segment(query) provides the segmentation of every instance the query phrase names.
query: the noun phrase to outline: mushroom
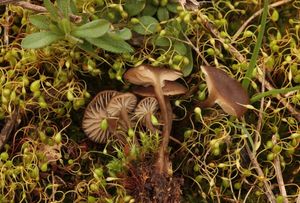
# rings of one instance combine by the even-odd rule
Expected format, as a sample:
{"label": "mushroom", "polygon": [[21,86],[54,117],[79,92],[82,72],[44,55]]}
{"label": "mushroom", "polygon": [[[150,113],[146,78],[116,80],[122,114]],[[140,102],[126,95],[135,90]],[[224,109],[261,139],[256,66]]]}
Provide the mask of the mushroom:
{"label": "mushroom", "polygon": [[141,85],[146,87],[148,86],[152,86],[157,100],[159,104],[162,115],[162,119],[164,124],[162,132],[163,139],[158,153],[158,157],[156,165],[156,169],[159,174],[166,174],[168,171],[169,162],[167,149],[168,145],[171,128],[172,120],[170,117],[172,113],[171,110],[170,103],[167,97],[165,99],[163,92],[163,88],[165,85],[166,81],[174,81],[182,76],[182,73],[177,71],[165,68],[159,67],[155,67],[148,65],[142,65],[130,69],[124,74],[124,78],[131,83],[137,85]]}
{"label": "mushroom", "polygon": [[[179,83],[172,81],[165,81],[165,86],[161,89],[163,89],[163,93],[165,97],[165,100],[168,100],[168,97],[165,96],[173,96],[177,95],[184,94],[187,92],[187,88]],[[151,86],[147,86],[149,87],[137,87],[133,89],[133,93],[145,97],[155,97],[155,95],[154,88]],[[174,116],[173,113],[171,113],[169,116],[169,120],[173,120]],[[171,107],[169,105],[169,112],[172,112],[172,111]],[[167,104],[170,102],[166,102]]]}
{"label": "mushroom", "polygon": [[111,99],[107,106],[106,110],[109,116],[112,117],[118,117],[125,122],[126,126],[128,129],[132,128],[130,119],[128,115],[128,112],[131,112],[135,108],[137,103],[137,99],[135,95],[131,93],[126,93],[115,96]]}
{"label": "mushroom", "polygon": [[249,97],[247,93],[243,88],[240,83],[236,80],[227,75],[225,71],[214,67],[208,66],[201,66],[202,71],[204,72],[208,89],[208,98],[204,101],[197,104],[202,108],[211,107],[216,103],[221,106],[224,111],[229,114],[237,117],[241,117],[245,113],[247,109],[244,105],[249,104]]}
{"label": "mushroom", "polygon": [[147,129],[148,129],[153,133],[157,131],[157,129],[155,129],[152,122],[151,121],[151,116],[156,114],[158,110],[158,103],[155,97],[146,97],[139,102],[134,112],[134,114],[133,119],[141,121],[146,128]]}
{"label": "mushroom", "polygon": [[[117,91],[110,90],[106,90],[101,92],[97,94],[93,100],[89,103],[84,113],[82,124],[82,127],[86,135],[92,140],[96,142],[102,143],[106,142],[111,132],[113,132],[116,128],[117,122],[117,118],[112,118],[114,117],[109,118],[107,115],[106,111],[106,107],[111,98],[119,94]],[[101,129],[101,124],[105,124],[109,126],[107,127],[104,125]]]}
{"label": "mushroom", "polygon": [[[129,129],[132,129],[131,121],[128,115],[129,112],[134,111],[132,110],[136,107],[137,101],[137,99],[135,95],[131,93],[123,93],[112,98],[110,102],[108,104],[106,110],[109,116],[112,117],[116,117],[120,118],[121,122],[125,122],[126,127],[129,133]],[[134,143],[138,146],[139,146],[139,144],[134,135],[133,138]]]}

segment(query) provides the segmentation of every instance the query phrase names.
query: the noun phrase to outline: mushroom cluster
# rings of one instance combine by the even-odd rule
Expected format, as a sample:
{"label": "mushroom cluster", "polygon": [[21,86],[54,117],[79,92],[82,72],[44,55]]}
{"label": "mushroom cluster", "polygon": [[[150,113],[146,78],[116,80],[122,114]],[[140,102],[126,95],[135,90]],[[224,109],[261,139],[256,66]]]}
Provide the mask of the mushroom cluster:
{"label": "mushroom cluster", "polygon": [[130,93],[122,93],[112,90],[105,90],[97,94],[94,99],[90,102],[85,111],[82,124],[82,127],[86,135],[93,141],[99,143],[106,143],[108,139],[114,136],[121,140],[118,141],[125,141],[124,137],[120,137],[120,132],[128,132],[129,129],[132,129],[133,125],[138,124],[145,127],[154,132],[156,130],[153,126],[151,122],[151,116],[156,116],[158,109],[158,104],[155,98],[151,97],[147,97],[143,99],[137,104],[137,98],[134,94]]}
{"label": "mushroom cluster", "polygon": [[[160,130],[156,124],[152,120],[159,117],[159,102],[155,96],[154,88],[149,86],[149,87],[136,88],[133,92],[135,93],[123,93],[112,90],[106,90],[99,92],[88,105],[85,111],[82,124],[82,127],[85,133],[92,141],[100,143],[106,143],[109,138],[116,137],[122,141],[125,141],[124,137],[120,137],[120,132],[125,132],[137,125],[153,133]],[[168,82],[163,85],[162,91],[164,96],[176,95],[185,93],[185,87],[175,82]],[[134,94],[144,97],[137,105],[137,98]]]}
{"label": "mushroom cluster", "polygon": [[134,90],[134,93],[144,96],[156,97],[160,110],[163,125],[162,132],[162,140],[161,144],[159,148],[157,161],[155,165],[156,171],[160,174],[167,174],[170,169],[170,165],[168,150],[168,145],[171,131],[172,123],[172,110],[170,102],[168,96],[177,95],[186,93],[187,89],[179,83],[174,81],[182,77],[182,73],[177,71],[161,67],[154,67],[150,65],[142,65],[129,69],[124,75],[125,80],[131,83],[137,85],[141,86]]}
{"label": "mushroom cluster", "polygon": [[[158,153],[157,161],[155,165],[156,171],[160,174],[167,174],[170,166],[168,150],[168,146],[172,125],[173,114],[169,98],[169,96],[184,94],[188,91],[186,87],[175,81],[183,76],[180,72],[162,67],[156,67],[144,64],[137,67],[131,68],[124,74],[124,79],[129,82],[137,86],[132,93],[121,93],[116,91],[110,90],[100,92],[90,103],[86,109],[84,116],[82,125],[85,132],[91,140],[101,143],[106,143],[110,135],[117,136],[115,137],[126,142],[126,137],[120,137],[118,133],[118,128],[123,132],[128,132],[136,125],[151,132],[160,132],[162,139]],[[249,97],[246,91],[242,87],[239,82],[230,77],[223,70],[213,67],[205,66],[201,66],[203,73],[204,71],[209,94],[205,101],[196,103],[202,108],[210,107],[216,103],[228,114],[240,117],[245,113],[247,109],[245,105],[249,104]],[[146,97],[137,104],[137,96]],[[154,118],[159,118],[159,122],[153,123]],[[139,144],[135,137],[133,137],[136,144]]]}
{"label": "mushroom cluster", "polygon": [[[136,85],[141,85],[134,89],[132,93],[121,93],[116,91],[110,90],[103,91],[97,94],[95,98],[90,102],[85,111],[82,126],[84,131],[91,140],[101,143],[105,143],[112,136],[118,136],[118,129],[125,132],[132,128],[136,124],[142,128],[150,131],[151,132],[157,132],[162,131],[162,141],[159,149],[157,162],[156,166],[159,173],[164,173],[168,171],[170,166],[169,162],[167,149],[171,130],[173,113],[168,96],[183,94],[187,91],[186,87],[175,81],[183,75],[180,72],[160,67],[155,67],[148,65],[140,65],[140,66],[129,69],[124,75],[125,80]],[[163,128],[159,130],[157,123],[153,123],[154,118],[160,118],[159,122]],[[137,105],[137,97],[134,95],[138,95],[144,97]]]}

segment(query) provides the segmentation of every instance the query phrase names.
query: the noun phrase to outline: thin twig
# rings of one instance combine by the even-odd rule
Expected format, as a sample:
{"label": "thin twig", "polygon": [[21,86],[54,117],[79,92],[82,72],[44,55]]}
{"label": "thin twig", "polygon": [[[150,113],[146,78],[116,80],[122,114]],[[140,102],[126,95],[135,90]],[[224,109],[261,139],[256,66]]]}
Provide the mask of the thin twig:
{"label": "thin twig", "polygon": [[[31,10],[39,13],[43,13],[47,12],[47,9],[45,7],[33,4],[25,1],[15,0],[2,0],[0,3],[0,5],[11,4],[15,4],[13,5],[19,6],[23,8]],[[80,23],[82,21],[82,17],[77,15],[71,14],[69,16],[72,21],[72,22],[76,23]]]}
{"label": "thin twig", "polygon": [[5,19],[6,23],[5,21],[5,25],[3,25],[4,29],[4,33],[3,38],[4,38],[3,40],[5,45],[8,46],[9,42],[9,33],[11,26],[10,19],[14,18],[11,16],[7,16]]}
{"label": "thin twig", "polygon": [[20,114],[17,106],[16,108],[13,112],[11,116],[7,119],[5,124],[0,133],[0,149],[2,149],[11,135],[11,134],[15,128],[19,125],[20,121]]}
{"label": "thin twig", "polygon": [[247,142],[246,143],[246,149],[249,156],[251,160],[251,162],[254,166],[257,173],[264,184],[265,189],[266,191],[266,195],[271,203],[275,203],[276,201],[275,197],[271,189],[271,187],[269,183],[268,183],[264,174],[258,162],[256,157],[251,150]]}
{"label": "thin twig", "polygon": [[[253,19],[260,15],[263,11],[263,9],[261,9],[255,13],[249,18],[248,19],[239,29],[232,38],[233,41],[235,41],[238,37],[248,25]],[[284,4],[293,1],[291,0],[281,0],[283,1],[279,1],[275,3],[269,5],[268,8],[268,9],[277,7]]]}
{"label": "thin twig", "polygon": [[[254,148],[255,151],[258,146],[257,147],[258,140],[260,133],[262,125],[263,115],[264,101],[264,97],[261,99],[260,106],[258,119],[256,131],[256,135],[254,140],[254,144],[255,148],[255,150]],[[263,74],[262,79],[261,92],[265,92],[265,65],[263,65]]]}
{"label": "thin twig", "polygon": [[199,50],[191,41],[183,32],[183,34],[186,39],[188,43],[186,43],[192,47],[195,52],[196,50],[196,52],[207,66],[209,66],[209,64],[205,58]]}
{"label": "thin twig", "polygon": [[[42,13],[47,12],[47,9],[45,7],[36,5],[25,1],[21,1],[14,4],[17,5],[27,9]],[[82,21],[82,17],[77,15],[71,14],[69,14],[69,16],[72,21],[72,22],[76,23],[80,23]]]}
{"label": "thin twig", "polygon": [[14,3],[21,1],[22,0],[0,0],[0,5],[4,5]]}
{"label": "thin twig", "polygon": [[31,10],[36,12],[41,13],[47,12],[47,9],[45,7],[33,4],[28,2],[22,1],[14,3],[14,5],[20,6],[20,7]]}
{"label": "thin twig", "polygon": [[[288,203],[287,194],[284,182],[282,175],[282,171],[281,168],[279,155],[276,155],[275,159],[274,157],[274,162],[275,174],[277,179],[278,185],[280,192],[283,197],[283,201],[284,203]],[[277,140],[275,135],[272,136],[272,141],[274,145],[277,143]]]}

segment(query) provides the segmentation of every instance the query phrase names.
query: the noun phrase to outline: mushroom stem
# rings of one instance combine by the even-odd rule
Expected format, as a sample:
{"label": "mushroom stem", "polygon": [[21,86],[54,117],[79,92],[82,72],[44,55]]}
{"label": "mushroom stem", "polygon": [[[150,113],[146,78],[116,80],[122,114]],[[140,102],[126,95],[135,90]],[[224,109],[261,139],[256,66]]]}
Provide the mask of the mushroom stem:
{"label": "mushroom stem", "polygon": [[128,114],[126,110],[126,108],[122,108],[120,114],[123,121],[125,121],[126,126],[128,129],[132,127]]}
{"label": "mushroom stem", "polygon": [[[121,119],[125,121],[126,125],[126,126],[128,129],[132,128],[132,125],[126,109],[127,108],[122,108],[120,113]],[[138,146],[140,146],[138,141],[137,140],[135,134],[133,138],[134,143]]]}
{"label": "mushroom stem", "polygon": [[170,103],[169,102],[169,100],[164,98],[162,89],[160,85],[156,85],[154,88],[155,94],[161,110],[163,122],[164,123],[162,133],[162,140],[158,153],[158,159],[157,159],[155,167],[156,167],[156,171],[160,174],[167,174],[168,170],[169,163],[169,159],[167,149],[171,130],[171,126],[170,113],[167,106],[166,102]]}

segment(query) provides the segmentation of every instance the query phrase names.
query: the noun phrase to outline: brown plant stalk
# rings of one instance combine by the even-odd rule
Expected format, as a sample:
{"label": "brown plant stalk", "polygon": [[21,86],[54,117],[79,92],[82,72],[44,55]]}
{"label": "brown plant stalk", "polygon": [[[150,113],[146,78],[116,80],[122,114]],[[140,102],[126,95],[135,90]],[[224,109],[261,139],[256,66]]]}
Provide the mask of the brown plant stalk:
{"label": "brown plant stalk", "polygon": [[269,202],[274,203],[276,203],[276,200],[274,195],[271,189],[270,185],[267,180],[263,172],[263,171],[260,166],[255,155],[251,150],[247,142],[246,143],[246,149],[251,161],[251,162],[254,166],[257,173],[259,177],[262,181],[264,185],[264,187],[266,191],[266,195],[268,198]]}
{"label": "brown plant stalk", "polygon": [[[0,3],[0,5],[11,4],[15,4],[13,5],[19,6],[23,8],[31,10],[39,13],[43,13],[47,12],[47,9],[45,7],[33,4],[29,2],[18,0],[2,0]],[[77,15],[71,14],[69,16],[72,21],[72,22],[76,23],[80,23],[82,19],[82,17]]]}
{"label": "brown plant stalk", "polygon": [[1,0],[0,3],[0,5],[4,5],[14,3],[21,1],[22,0]]}
{"label": "brown plant stalk", "polygon": [[21,117],[18,106],[12,113],[6,120],[6,122],[1,130],[0,135],[0,149],[3,148],[3,147],[7,141],[19,124],[21,120],[20,119],[20,115]]}
{"label": "brown plant stalk", "polygon": [[[280,161],[279,155],[278,153],[274,159],[273,163],[274,163],[275,172],[280,193],[282,195],[284,203],[288,203],[287,194],[284,181],[282,175],[282,173]],[[274,145],[277,143],[277,140],[275,135],[272,136],[272,141]]]}

